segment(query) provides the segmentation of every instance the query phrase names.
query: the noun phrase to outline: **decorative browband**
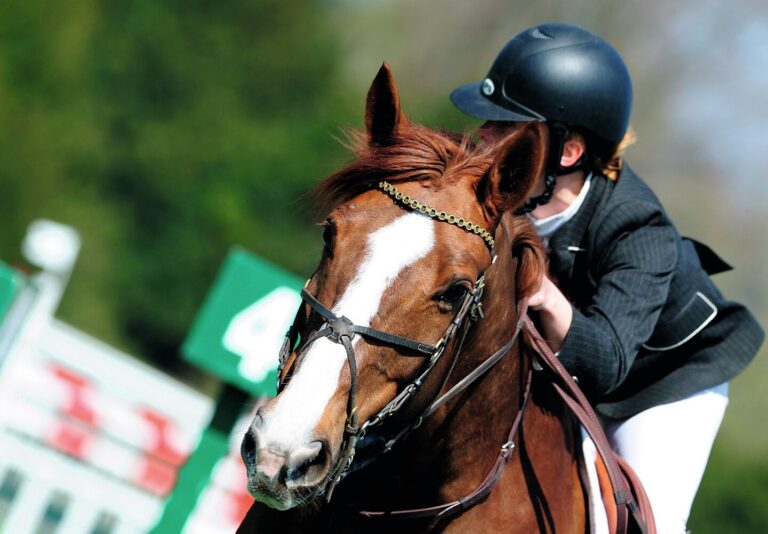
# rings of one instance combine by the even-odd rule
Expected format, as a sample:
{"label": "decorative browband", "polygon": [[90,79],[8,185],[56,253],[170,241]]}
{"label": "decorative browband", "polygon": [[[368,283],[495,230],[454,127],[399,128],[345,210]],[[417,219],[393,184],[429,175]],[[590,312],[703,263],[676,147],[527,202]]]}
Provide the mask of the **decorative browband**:
{"label": "decorative browband", "polygon": [[480,226],[464,219],[433,208],[419,201],[400,191],[386,181],[380,181],[377,187],[393,198],[399,203],[428,216],[434,219],[454,225],[466,231],[480,236],[487,244],[493,256],[494,239],[489,232]]}

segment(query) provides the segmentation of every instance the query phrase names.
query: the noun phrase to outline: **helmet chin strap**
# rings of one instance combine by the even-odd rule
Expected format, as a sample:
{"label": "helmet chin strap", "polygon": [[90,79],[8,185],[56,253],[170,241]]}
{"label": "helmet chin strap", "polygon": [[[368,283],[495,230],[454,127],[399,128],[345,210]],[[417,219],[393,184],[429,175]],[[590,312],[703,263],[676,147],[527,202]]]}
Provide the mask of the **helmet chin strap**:
{"label": "helmet chin strap", "polygon": [[537,208],[538,206],[546,204],[550,201],[556,184],[556,176],[548,171],[545,177],[545,189],[543,193],[537,196],[527,199],[523,205],[518,208],[515,212],[516,215],[520,215],[529,213]]}
{"label": "helmet chin strap", "polygon": [[516,210],[515,214],[519,215],[529,213],[534,210],[539,206],[547,204],[552,199],[558,176],[572,173],[585,167],[584,157],[582,156],[579,160],[569,167],[562,167],[561,160],[565,142],[570,132],[566,125],[559,123],[552,123],[550,126],[550,149],[546,173],[544,180],[544,192],[537,196],[527,199],[525,203]]}

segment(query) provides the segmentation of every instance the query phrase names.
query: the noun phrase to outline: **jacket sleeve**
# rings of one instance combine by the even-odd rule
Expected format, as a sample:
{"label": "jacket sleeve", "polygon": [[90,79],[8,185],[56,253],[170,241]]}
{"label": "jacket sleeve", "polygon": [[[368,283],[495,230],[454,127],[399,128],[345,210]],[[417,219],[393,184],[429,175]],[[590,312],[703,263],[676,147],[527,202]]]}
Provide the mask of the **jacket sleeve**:
{"label": "jacket sleeve", "polygon": [[597,230],[591,270],[596,280],[596,290],[591,300],[580,311],[574,308],[572,323],[560,352],[560,358],[565,367],[577,377],[586,393],[595,400],[617,388],[624,380],[643,343],[650,338],[667,298],[672,275],[676,266],[678,234],[659,205],[640,201],[623,203],[614,207],[602,220]]}

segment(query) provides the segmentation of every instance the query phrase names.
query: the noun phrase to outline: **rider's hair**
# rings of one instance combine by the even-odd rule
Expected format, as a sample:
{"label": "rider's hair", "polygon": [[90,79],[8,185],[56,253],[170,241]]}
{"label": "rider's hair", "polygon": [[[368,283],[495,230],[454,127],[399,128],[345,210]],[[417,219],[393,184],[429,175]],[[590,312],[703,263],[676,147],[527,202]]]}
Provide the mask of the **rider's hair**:
{"label": "rider's hair", "polygon": [[582,140],[586,147],[586,162],[589,170],[602,174],[613,181],[617,180],[624,164],[623,156],[627,148],[636,142],[636,134],[630,126],[621,141],[617,144],[608,144],[588,134],[583,134],[578,131],[574,131],[570,135]]}

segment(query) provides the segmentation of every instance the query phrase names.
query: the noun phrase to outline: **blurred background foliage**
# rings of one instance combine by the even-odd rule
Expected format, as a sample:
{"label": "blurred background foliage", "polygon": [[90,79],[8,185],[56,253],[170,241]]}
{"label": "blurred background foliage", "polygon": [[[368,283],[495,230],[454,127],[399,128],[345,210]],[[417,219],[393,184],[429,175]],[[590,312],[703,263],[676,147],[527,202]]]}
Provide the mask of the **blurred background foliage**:
{"label": "blurred background foliage", "polygon": [[[763,176],[768,160],[768,73],[768,7],[763,1],[657,0],[622,2],[572,0],[523,1],[401,0],[229,1],[179,0],[25,0],[0,3],[0,258],[20,264],[19,243],[30,220],[43,217],[73,225],[82,233],[83,249],[59,315],[68,322],[204,388],[206,380],[179,362],[178,348],[228,248],[237,243],[305,277],[319,256],[318,217],[306,194],[317,181],[350,159],[337,140],[347,126],[361,127],[365,91],[383,59],[392,64],[406,109],[417,122],[465,130],[477,124],[452,109],[446,96],[453,87],[482,77],[505,40],[526,27],[543,21],[564,21],[582,25],[608,38],[623,55],[633,75],[636,93],[633,124],[640,140],[627,156],[633,167],[654,187],[683,233],[708,242],[738,268],[716,279],[726,294],[749,305],[766,326],[768,299],[765,266],[768,261],[768,195]],[[768,406],[762,380],[768,376],[768,364],[763,354],[731,386],[731,405],[689,524],[694,532],[759,532],[768,521],[768,426],[763,422]]]}

